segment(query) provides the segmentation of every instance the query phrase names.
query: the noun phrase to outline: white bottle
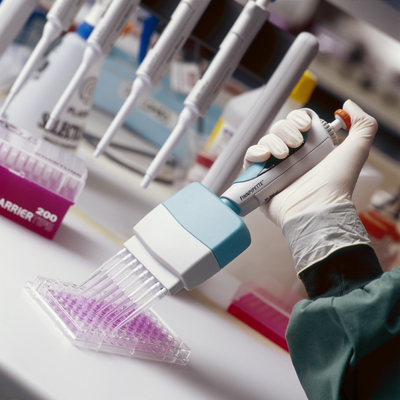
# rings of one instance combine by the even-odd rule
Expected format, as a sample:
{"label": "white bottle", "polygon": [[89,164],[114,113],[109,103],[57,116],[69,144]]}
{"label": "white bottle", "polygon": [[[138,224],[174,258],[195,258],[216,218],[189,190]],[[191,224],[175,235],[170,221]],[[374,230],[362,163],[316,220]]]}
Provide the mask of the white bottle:
{"label": "white bottle", "polygon": [[[228,101],[223,111],[202,151],[197,157],[196,161],[188,173],[188,182],[201,181],[204,177],[215,160],[239,127],[241,123],[256,102],[264,87],[260,87],[237,96]],[[301,108],[307,103],[317,83],[316,77],[310,72],[306,71],[292,92],[290,96],[279,111],[271,125],[278,120],[286,118],[290,111]]]}
{"label": "white bottle", "polygon": [[92,8],[86,19],[79,27],[76,32],[67,33],[58,44],[41,63],[31,77],[12,102],[6,112],[5,119],[13,124],[49,141],[70,150],[76,149],[82,136],[88,114],[92,105],[92,99],[102,65],[102,59],[92,67],[71,100],[68,106],[51,131],[46,131],[44,127],[54,106],[64,91],[80,64],[86,45],[86,40],[89,36],[95,24],[103,14],[109,1],[98,1]]}

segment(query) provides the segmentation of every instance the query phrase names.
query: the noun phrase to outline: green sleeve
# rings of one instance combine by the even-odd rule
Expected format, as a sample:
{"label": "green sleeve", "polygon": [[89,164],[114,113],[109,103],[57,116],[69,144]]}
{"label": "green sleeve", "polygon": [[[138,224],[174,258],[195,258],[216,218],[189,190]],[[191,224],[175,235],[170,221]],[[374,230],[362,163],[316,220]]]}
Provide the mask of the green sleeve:
{"label": "green sleeve", "polygon": [[[396,268],[386,273],[370,273],[369,280],[356,275],[349,278],[342,271],[351,270],[348,265],[344,265],[341,272],[337,254],[332,254],[329,260],[323,261],[324,269],[319,264],[307,272],[308,276],[301,277],[312,293],[311,300],[304,300],[297,304],[293,310],[286,335],[292,360],[301,383],[309,399],[323,400],[328,399],[400,399],[400,269]],[[313,287],[319,287],[315,279],[324,284],[328,290],[315,294]],[[362,265],[353,265],[353,270],[362,271],[364,266],[368,271],[368,261]],[[355,246],[352,250],[354,259],[360,251],[360,247]],[[317,270],[323,270],[323,276],[318,276]],[[332,276],[336,277],[334,281],[329,281]]]}

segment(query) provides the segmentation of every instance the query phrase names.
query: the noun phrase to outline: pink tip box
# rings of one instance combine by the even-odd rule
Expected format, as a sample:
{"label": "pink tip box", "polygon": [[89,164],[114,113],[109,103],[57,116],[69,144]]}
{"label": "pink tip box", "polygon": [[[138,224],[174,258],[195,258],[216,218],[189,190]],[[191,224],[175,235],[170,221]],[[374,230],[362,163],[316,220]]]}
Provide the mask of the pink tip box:
{"label": "pink tip box", "polygon": [[87,175],[87,168],[85,162],[75,155],[4,121],[0,119],[0,214],[29,229],[49,239],[53,238],[70,206],[75,203],[85,184]]}
{"label": "pink tip box", "polygon": [[289,351],[285,336],[286,331],[292,310],[295,304],[304,298],[297,293],[268,274],[266,274],[250,281],[243,283],[238,290],[233,301],[227,311],[272,341],[285,350]]}

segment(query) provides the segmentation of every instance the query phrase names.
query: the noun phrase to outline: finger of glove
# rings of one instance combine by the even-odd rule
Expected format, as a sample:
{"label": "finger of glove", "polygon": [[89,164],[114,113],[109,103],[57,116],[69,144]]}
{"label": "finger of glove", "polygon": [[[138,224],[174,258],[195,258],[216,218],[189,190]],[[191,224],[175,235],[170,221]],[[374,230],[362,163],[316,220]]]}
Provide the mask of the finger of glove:
{"label": "finger of glove", "polygon": [[294,110],[289,113],[286,119],[294,124],[299,131],[302,132],[308,131],[311,127],[312,123],[312,120],[305,110]]}
{"label": "finger of glove", "polygon": [[[270,132],[270,133],[261,138],[259,142],[258,141],[258,145],[264,146],[269,149],[269,150],[273,156],[279,159],[283,159],[284,158],[288,155],[289,151],[289,149],[287,145],[282,138],[277,135],[277,134]],[[282,122],[286,122],[288,121],[284,121]]]}
{"label": "finger of glove", "polygon": [[[281,120],[276,123],[271,127],[269,135],[273,134],[280,138],[288,147],[295,148],[299,146],[303,143],[303,137],[300,132],[297,126],[293,122],[286,120]],[[274,155],[273,151],[272,152]]]}
{"label": "finger of glove", "polygon": [[265,146],[258,144],[259,145],[254,145],[248,148],[245,155],[243,168],[246,170],[254,163],[267,161],[271,155],[271,151]]}
{"label": "finger of glove", "polygon": [[282,139],[273,133],[269,133],[260,139],[257,145],[254,145],[248,148],[245,155],[244,163],[243,167],[246,171],[253,163],[258,162],[263,162],[269,159],[271,154],[275,157],[279,159],[283,159],[288,155],[289,151],[288,147]]}
{"label": "finger of glove", "polygon": [[358,143],[357,148],[357,153],[362,152],[369,152],[371,146],[377,130],[378,126],[377,121],[371,116],[366,113],[356,104],[350,100],[347,100],[343,106],[343,110],[349,114],[351,121],[351,127],[349,131],[349,137],[343,142],[345,143],[348,139],[352,139],[349,141],[357,140]]}
{"label": "finger of glove", "polygon": [[294,110],[288,114],[287,119],[279,121],[272,126],[270,132],[282,140],[280,141],[273,137],[267,135],[262,138],[257,145],[251,146],[247,151],[245,156],[243,168],[248,169],[253,163],[266,161],[270,157],[271,153],[277,158],[285,158],[288,153],[288,147],[299,147],[303,142],[303,138],[300,132],[306,131],[310,129],[312,121],[310,116],[303,110]]}
{"label": "finger of glove", "polygon": [[346,181],[350,191],[352,192],[362,168],[368,157],[373,140],[378,127],[376,120],[372,117],[364,112],[361,108],[352,101],[348,100],[344,104],[343,108],[349,115],[351,119],[351,127],[349,131],[349,135],[329,156],[327,162],[331,158],[331,164],[336,166],[337,176]]}

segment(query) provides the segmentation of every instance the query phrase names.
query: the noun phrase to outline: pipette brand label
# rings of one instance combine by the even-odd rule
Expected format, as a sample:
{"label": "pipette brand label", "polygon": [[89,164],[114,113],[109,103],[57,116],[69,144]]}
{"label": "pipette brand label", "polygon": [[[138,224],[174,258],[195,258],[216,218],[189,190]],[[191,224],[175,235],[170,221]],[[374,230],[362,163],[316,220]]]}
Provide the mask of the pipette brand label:
{"label": "pipette brand label", "polygon": [[34,214],[26,209],[18,205],[13,203],[10,201],[3,198],[1,198],[0,201],[0,207],[1,207],[5,210],[21,218],[30,222],[32,222],[32,218],[34,217]]}
{"label": "pipette brand label", "polygon": [[246,199],[247,197],[255,192],[263,186],[263,180],[260,181],[260,182],[253,187],[248,191],[241,196],[240,195],[240,200],[242,201]]}

